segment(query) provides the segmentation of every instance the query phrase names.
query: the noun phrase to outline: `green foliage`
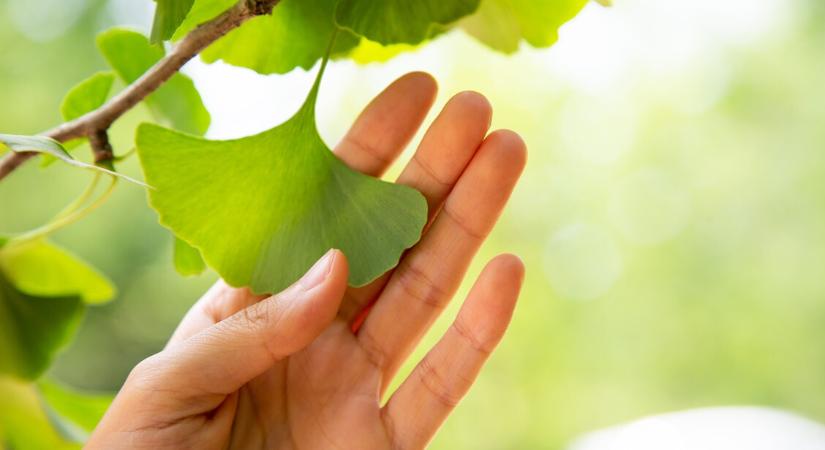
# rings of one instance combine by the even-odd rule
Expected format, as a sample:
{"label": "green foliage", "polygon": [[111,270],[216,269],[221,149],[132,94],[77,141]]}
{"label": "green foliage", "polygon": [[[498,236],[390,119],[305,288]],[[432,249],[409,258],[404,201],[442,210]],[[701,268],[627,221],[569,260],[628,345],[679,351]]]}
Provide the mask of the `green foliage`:
{"label": "green foliage", "polygon": [[280,291],[296,280],[329,248],[342,249],[350,260],[350,284],[358,286],[368,283],[395,265],[403,251],[417,241],[426,219],[426,202],[421,194],[408,187],[384,182],[351,170],[333,155],[318,135],[315,122],[315,104],[322,70],[304,105],[294,116],[283,124],[260,134],[230,141],[212,141],[147,124],[139,126],[137,138],[138,151],[146,179],[158,188],[149,192],[150,203],[159,213],[161,223],[199,250],[207,262],[232,286],[250,286],[258,293]]}
{"label": "green foliage", "polygon": [[[179,73],[174,75],[160,88],[145,99],[146,104],[157,119],[185,132],[196,134],[203,134],[209,126],[210,117],[191,79]],[[164,56],[165,52],[161,46],[153,46],[145,36],[135,31],[121,28],[114,28],[101,33],[97,40],[98,46],[104,57],[112,68],[124,82],[131,83],[135,81]]]}
{"label": "green foliage", "polygon": [[203,272],[206,267],[200,252],[186,242],[179,238],[174,237],[174,264],[178,273],[185,276],[197,275]]}
{"label": "green foliage", "polygon": [[[309,69],[325,54],[332,35],[336,28],[331,16],[336,0],[282,0],[273,10],[271,15],[256,17],[218,41],[202,53],[203,60],[207,62],[222,60],[230,64],[249,68],[263,74],[286,73],[298,67]],[[358,42],[357,38],[346,32],[340,32],[336,40],[333,53],[342,53],[356,46]]]}
{"label": "green foliage", "polygon": [[92,268],[65,251],[43,240],[20,242],[8,242],[0,250],[0,332],[0,373],[27,379],[35,379],[46,369],[55,353],[66,344],[73,333],[85,309],[84,304],[93,304],[108,300],[114,295],[114,289],[109,281]]}
{"label": "green foliage", "polygon": [[0,251],[0,268],[19,290],[28,294],[41,297],[68,296],[79,296],[86,304],[98,304],[109,300],[115,296],[117,290],[106,277],[94,268],[67,251],[41,238],[29,241],[11,244]]}
{"label": "green foliage", "polygon": [[146,186],[141,182],[133,179],[127,176],[103,167],[87,163],[74,159],[67,151],[61,143],[47,137],[41,136],[25,136],[0,134],[0,149],[6,147],[15,152],[35,152],[44,154],[58,159],[67,164],[80,168],[102,172],[115,177],[121,178],[139,185]]}
{"label": "green foliage", "polygon": [[113,396],[109,394],[84,392],[77,391],[49,380],[39,380],[37,384],[37,390],[43,400],[44,408],[49,414],[50,418],[57,428],[73,431],[81,436],[76,436],[75,440],[83,440],[85,434],[91,432],[103,416],[113,400]]}
{"label": "green foliage", "polygon": [[35,379],[49,366],[53,357],[58,350],[63,347],[78,325],[84,310],[80,296],[40,297],[25,294],[12,285],[4,273],[0,273],[0,330],[0,374],[6,374],[25,379]]}
{"label": "green foliage", "polygon": [[108,98],[116,76],[111,72],[99,72],[82,81],[72,88],[66,95],[61,103],[60,110],[63,120],[70,121],[79,117],[100,107]]}
{"label": "green foliage", "polygon": [[462,21],[460,25],[466,32],[491,48],[506,53],[512,53],[518,50],[520,42],[524,40],[534,47],[548,47],[558,40],[558,28],[571,19],[583,8],[588,0],[483,0],[478,12]]}
{"label": "green foliage", "polygon": [[26,450],[30,449],[71,450],[80,449],[80,444],[66,438],[55,426],[46,408],[43,408],[43,401],[36,388],[32,383],[23,382],[7,377],[0,376],[0,398],[2,398],[2,407],[0,407],[0,447],[4,448]]}
{"label": "green foliage", "polygon": [[417,1],[397,0],[376,1],[370,0],[340,0],[335,13],[335,18],[338,25],[370,40],[383,44],[395,44],[400,43],[417,44],[431,36],[445,26],[475,11],[479,5],[479,0],[421,0]]}
{"label": "green foliage", "polygon": [[150,41],[154,44],[170,38],[185,18],[193,5],[194,0],[155,0],[157,5],[156,8]]}

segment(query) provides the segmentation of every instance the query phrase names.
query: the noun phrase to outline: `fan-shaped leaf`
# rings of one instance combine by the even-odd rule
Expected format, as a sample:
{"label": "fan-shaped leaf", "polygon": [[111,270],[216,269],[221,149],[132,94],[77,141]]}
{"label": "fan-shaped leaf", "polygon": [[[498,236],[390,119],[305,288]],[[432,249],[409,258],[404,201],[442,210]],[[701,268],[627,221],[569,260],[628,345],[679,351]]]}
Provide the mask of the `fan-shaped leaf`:
{"label": "fan-shaped leaf", "polygon": [[82,81],[71,89],[66,95],[61,103],[60,110],[64,120],[69,121],[77,118],[100,107],[108,99],[115,77],[112,72],[99,72]]}
{"label": "fan-shaped leaf", "polygon": [[97,270],[67,251],[43,239],[12,244],[0,251],[0,268],[15,286],[19,290],[29,295],[41,297],[76,296],[88,304],[102,303],[114,297],[116,290],[111,282]]}
{"label": "fan-shaped leaf", "polygon": [[74,332],[79,323],[85,308],[79,296],[42,297],[27,295],[17,289],[8,279],[4,273],[0,272],[0,374],[6,374],[25,379],[35,379],[49,366],[55,353],[65,345]]}
{"label": "fan-shaped leaf", "polygon": [[417,44],[430,37],[442,27],[474,12],[479,7],[479,0],[386,0],[382,1],[368,0],[340,0],[335,15],[338,25],[368,39],[385,45],[398,43]]}
{"label": "fan-shaped leaf", "polygon": [[138,127],[137,146],[145,177],[157,188],[149,193],[151,205],[158,211],[161,223],[199,250],[205,261],[230,284],[236,286],[249,285],[256,292],[277,292],[295,281],[329,248],[340,248],[350,260],[350,283],[357,286],[368,283],[396,264],[402,252],[417,241],[426,219],[426,203],[422,195],[409,187],[388,183],[353,171],[335,157],[321,139],[316,129],[314,108],[321,72],[303,107],[288,122],[260,134],[230,141],[212,141],[147,124]]}
{"label": "fan-shaped leaf", "polygon": [[[333,14],[336,0],[282,0],[273,10],[272,14],[256,17],[234,30],[202,52],[202,59],[210,63],[220,59],[230,64],[249,68],[263,74],[286,73],[298,67],[309,69],[325,54],[332,35],[336,28],[333,19]],[[341,32],[337,37],[333,54],[343,52],[357,45],[359,39],[346,32]]]}
{"label": "fan-shaped leaf", "polygon": [[534,47],[548,47],[557,41],[559,27],[574,17],[586,4],[588,0],[483,0],[478,12],[460,22],[460,26],[469,34],[493,49],[507,53],[517,52],[521,40],[525,40]]}

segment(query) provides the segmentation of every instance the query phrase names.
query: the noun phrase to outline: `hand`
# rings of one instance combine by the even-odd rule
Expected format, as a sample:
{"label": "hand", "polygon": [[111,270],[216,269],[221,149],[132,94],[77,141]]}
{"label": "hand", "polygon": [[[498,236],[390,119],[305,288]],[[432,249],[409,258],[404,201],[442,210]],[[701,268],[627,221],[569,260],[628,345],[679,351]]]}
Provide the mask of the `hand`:
{"label": "hand", "polygon": [[[486,266],[449,330],[382,407],[380,401],[394,375],[456,291],[473,256],[494,225],[525,164],[525,145],[515,133],[503,130],[487,134],[491,118],[490,104],[478,93],[464,92],[452,97],[427,132],[416,153],[397,181],[420,190],[428,199],[431,220],[421,241],[403,257],[398,267],[364,288],[347,288],[347,262],[343,253],[331,249],[299,282],[278,295],[263,297],[218,282],[187,314],[164,351],[138,364],[92,437],[88,448],[132,448],[401,449],[423,448],[467,391],[508,325],[523,278],[523,266],[516,256],[497,256]],[[429,74],[411,73],[395,81],[366,108],[336,150],[337,155],[354,169],[379,177],[411,139],[434,101],[436,86]]]}

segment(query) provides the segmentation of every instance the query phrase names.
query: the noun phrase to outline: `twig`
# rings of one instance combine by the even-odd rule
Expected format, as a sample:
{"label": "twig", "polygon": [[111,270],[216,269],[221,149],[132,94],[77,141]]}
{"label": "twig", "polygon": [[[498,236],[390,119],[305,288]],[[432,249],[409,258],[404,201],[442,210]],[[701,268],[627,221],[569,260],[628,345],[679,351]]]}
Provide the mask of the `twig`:
{"label": "twig", "polygon": [[[193,30],[164,57],[138,79],[98,109],[88,113],[74,120],[42,133],[60,142],[87,136],[91,139],[108,129],[114,121],[157,89],[172,76],[187,62],[216,40],[254,16],[269,14],[280,0],[240,0],[237,4],[217,17]],[[10,152],[0,162],[0,181],[37,153],[31,152]]]}

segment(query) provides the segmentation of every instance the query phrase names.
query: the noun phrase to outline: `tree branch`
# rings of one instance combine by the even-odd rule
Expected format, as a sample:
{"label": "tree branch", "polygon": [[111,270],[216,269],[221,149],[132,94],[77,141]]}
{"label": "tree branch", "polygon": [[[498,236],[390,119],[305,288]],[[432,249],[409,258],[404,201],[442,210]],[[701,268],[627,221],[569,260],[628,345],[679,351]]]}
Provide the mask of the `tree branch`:
{"label": "tree branch", "polygon": [[[157,89],[178,71],[187,62],[216,40],[254,16],[269,14],[280,0],[240,0],[236,5],[210,21],[201,25],[189,33],[163,58],[139,78],[101,107],[78,118],[47,131],[41,134],[62,142],[87,136],[93,144],[100,139],[101,131],[105,137],[105,132],[113,122]],[[28,160],[39,153],[33,152],[10,152],[0,162],[0,181]],[[108,138],[105,142],[108,147]]]}

